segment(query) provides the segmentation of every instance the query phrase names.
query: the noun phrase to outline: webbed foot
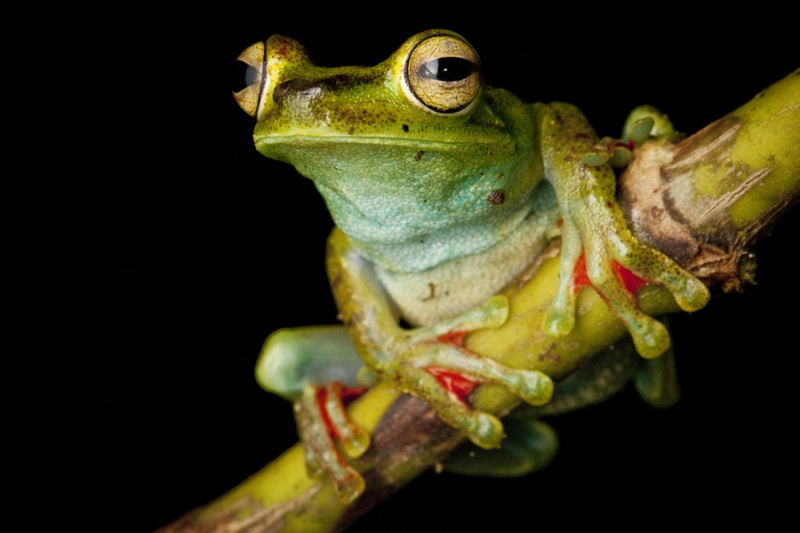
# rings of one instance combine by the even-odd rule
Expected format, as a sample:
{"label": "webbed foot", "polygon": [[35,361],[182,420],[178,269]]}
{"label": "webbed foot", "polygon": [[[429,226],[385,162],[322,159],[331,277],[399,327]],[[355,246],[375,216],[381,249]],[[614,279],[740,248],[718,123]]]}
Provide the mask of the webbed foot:
{"label": "webbed foot", "polygon": [[631,111],[624,124],[621,139],[604,137],[583,155],[583,162],[591,166],[597,166],[607,163],[616,168],[626,167],[632,159],[632,152],[635,147],[651,139],[658,139],[671,136],[676,133],[671,122],[667,116],[652,106],[642,105]]}
{"label": "webbed foot", "polygon": [[347,503],[354,501],[363,491],[365,487],[364,479],[350,464],[340,451],[340,448],[348,458],[358,458],[368,449],[370,442],[370,435],[351,420],[345,411],[344,402],[344,388],[339,382],[333,382],[323,387],[311,385],[305,386],[301,398],[293,404],[299,434],[303,442],[307,469],[312,476],[326,475],[330,478],[341,501]]}
{"label": "webbed foot", "polygon": [[[648,358],[657,357],[670,346],[669,334],[662,324],[639,310],[636,301],[636,293],[643,285],[658,284],[668,289],[683,310],[692,311],[702,308],[711,297],[705,285],[663,254],[639,242],[630,231],[614,196],[616,179],[609,165],[595,161],[576,158],[574,154],[597,154],[598,148],[597,139],[588,122],[574,107],[563,104],[553,104],[547,108],[542,124],[543,152],[548,177],[556,188],[563,217],[562,237],[561,278],[556,296],[544,319],[543,329],[553,335],[560,336],[569,333],[574,327],[576,295],[581,288],[588,285],[593,286],[629,331],[640,354]],[[653,116],[651,108],[640,108],[629,121],[625,134],[630,139],[639,141],[657,125],[664,132],[671,131],[671,124]]]}
{"label": "webbed foot", "polygon": [[363,362],[356,352],[344,328],[340,326],[318,326],[279,330],[270,336],[264,346],[256,368],[256,378],[263,388],[293,401],[298,432],[303,442],[307,468],[311,476],[327,475],[341,500],[346,503],[352,502],[363,492],[365,484],[363,479],[347,460],[360,457],[369,447],[370,439],[369,433],[353,422],[345,410],[346,400],[363,392],[359,379]]}
{"label": "webbed foot", "polygon": [[494,296],[483,306],[453,319],[432,326],[400,331],[387,346],[377,371],[406,392],[419,396],[432,406],[446,423],[465,432],[471,441],[481,448],[494,448],[499,446],[504,434],[503,427],[498,418],[491,414],[471,408],[466,402],[466,398],[477,384],[487,383],[502,385],[528,403],[535,405],[546,403],[552,395],[553,384],[549,377],[540,372],[510,368],[492,359],[482,357],[465,349],[462,345],[463,337],[469,332],[480,328],[497,327],[504,323],[508,314],[508,299],[504,296]]}

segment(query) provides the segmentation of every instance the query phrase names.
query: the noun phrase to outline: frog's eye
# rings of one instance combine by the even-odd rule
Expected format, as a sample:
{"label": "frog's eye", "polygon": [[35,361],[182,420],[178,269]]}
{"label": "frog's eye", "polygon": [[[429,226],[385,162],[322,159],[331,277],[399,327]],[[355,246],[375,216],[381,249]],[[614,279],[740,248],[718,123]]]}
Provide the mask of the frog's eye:
{"label": "frog's eye", "polygon": [[256,116],[263,91],[267,81],[265,55],[265,42],[260,42],[252,45],[242,52],[237,59],[247,65],[246,80],[246,87],[238,92],[234,93],[234,97],[241,108],[247,113],[252,116]]}
{"label": "frog's eye", "polygon": [[481,88],[481,75],[478,55],[470,45],[463,40],[451,35],[432,35],[416,45],[409,55],[406,64],[404,82],[404,88],[411,101],[431,111],[442,113],[456,113],[465,109],[478,98]]}

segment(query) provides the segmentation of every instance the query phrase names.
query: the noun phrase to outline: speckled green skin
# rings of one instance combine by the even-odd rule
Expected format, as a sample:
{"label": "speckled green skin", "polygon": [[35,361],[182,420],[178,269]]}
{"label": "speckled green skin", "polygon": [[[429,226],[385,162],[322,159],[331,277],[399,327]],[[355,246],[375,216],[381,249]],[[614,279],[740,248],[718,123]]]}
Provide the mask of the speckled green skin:
{"label": "speckled green skin", "polygon": [[[640,244],[630,233],[615,200],[615,177],[609,166],[596,158],[599,141],[582,113],[570,104],[527,104],[505,90],[483,87],[468,107],[453,113],[432,112],[409,95],[407,58],[425,39],[441,35],[466,43],[458,34],[435,29],[412,37],[384,62],[373,67],[324,68],[314,65],[298,42],[273,35],[264,46],[265,61],[254,65],[264,71],[252,110],[258,121],[254,135],[257,149],[266,156],[292,164],[302,174],[312,179],[325,199],[338,228],[329,244],[328,269],[340,314],[357,353],[376,376],[428,401],[446,422],[463,430],[475,444],[485,448],[498,447],[503,435],[502,423],[493,415],[473,410],[444,389],[426,368],[434,366],[464,375],[476,382],[501,383],[533,405],[549,401],[553,383],[540,372],[513,369],[469,353],[439,336],[454,331],[462,332],[501,325],[509,311],[504,296],[487,300],[530,263],[548,238],[560,231],[562,238],[561,281],[558,293],[545,318],[544,329],[554,336],[568,334],[575,322],[575,271],[583,256],[589,281],[627,327],[641,356],[656,357],[669,347],[669,334],[661,324],[638,310],[635,295],[628,292],[613,265],[620,265],[647,281],[667,286],[683,309],[696,310],[709,300],[706,287],[663,255]],[[258,377],[264,387],[290,397],[327,380],[323,372],[288,381],[269,372],[278,357],[297,362],[325,354],[324,342],[319,351],[268,341],[259,366]],[[421,327],[410,331],[398,326],[398,300],[421,286],[431,290],[413,297]],[[317,403],[306,391],[303,411],[316,420],[316,424],[304,423],[307,438],[323,447],[327,437]],[[442,269],[456,282],[446,296],[457,301],[455,306],[425,312],[444,293],[435,291]],[[315,458],[348,491],[349,472],[334,458]],[[380,282],[399,273],[405,276],[400,283],[385,285]],[[505,277],[496,277],[493,269],[514,264]],[[535,243],[523,237],[537,232]]]}
{"label": "speckled green skin", "polygon": [[482,251],[505,238],[530,210],[532,189],[544,177],[541,158],[533,156],[535,125],[528,106],[506,91],[485,87],[479,103],[470,114],[438,115],[422,109],[406,99],[401,86],[403,62],[416,40],[410,40],[385,62],[373,67],[347,67],[324,69],[311,64],[299,44],[283,37],[271,37],[267,44],[268,62],[276,62],[269,70],[271,93],[266,94],[255,131],[256,146],[263,155],[293,164],[300,173],[311,178],[325,199],[337,225],[369,259],[393,270],[419,271],[456,257]]}

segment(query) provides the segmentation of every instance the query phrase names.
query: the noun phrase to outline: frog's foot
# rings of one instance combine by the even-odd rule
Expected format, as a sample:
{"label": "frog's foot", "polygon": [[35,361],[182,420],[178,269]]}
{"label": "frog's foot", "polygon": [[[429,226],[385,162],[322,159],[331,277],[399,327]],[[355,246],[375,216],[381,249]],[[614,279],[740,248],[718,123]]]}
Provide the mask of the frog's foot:
{"label": "frog's foot", "polygon": [[655,107],[647,105],[643,105],[637,107],[630,112],[623,127],[622,141],[638,144],[652,138],[662,138],[675,134],[675,130],[672,123],[666,114],[662,113]]}
{"label": "frog's foot", "polygon": [[298,430],[303,442],[308,470],[312,474],[327,474],[343,502],[350,502],[360,494],[364,487],[364,480],[349,464],[346,457],[357,458],[369,447],[369,434],[350,419],[345,410],[345,402],[364,390],[363,362],[355,350],[343,326],[314,326],[300,328],[278,330],[267,339],[256,367],[256,378],[263,388],[293,401]]}
{"label": "frog's foot", "polygon": [[[556,190],[563,219],[561,259],[561,276],[556,296],[544,319],[543,329],[554,335],[565,335],[574,328],[576,293],[585,285],[593,286],[631,333],[638,352],[648,358],[657,357],[670,345],[668,332],[663,325],[639,311],[636,302],[636,292],[644,284],[661,284],[672,293],[681,308],[688,311],[700,309],[708,302],[709,294],[704,284],[682,269],[668,257],[640,243],[631,233],[621,210],[615,200],[616,178],[609,165],[591,159],[598,145],[594,131],[580,112],[565,104],[552,104],[542,111],[542,146],[546,171]],[[632,112],[624,135],[632,142],[651,136],[663,136],[671,133],[671,126],[665,116],[648,107],[642,107]]]}
{"label": "frog's foot", "polygon": [[392,358],[378,365],[377,371],[396,383],[401,390],[420,397],[429,403],[446,423],[465,432],[472,442],[483,448],[496,448],[503,438],[503,426],[497,417],[485,412],[472,409],[465,399],[478,384],[489,383],[502,385],[528,403],[540,405],[550,400],[554,386],[549,377],[540,372],[515,369],[468,351],[462,344],[464,336],[475,329],[500,326],[508,317],[508,299],[504,296],[494,296],[482,307],[450,320],[435,325],[402,332],[394,340],[395,349]]}
{"label": "frog's foot", "polygon": [[461,446],[442,464],[446,471],[464,475],[494,477],[512,477],[521,476],[543,468],[549,464],[555,456],[558,448],[558,436],[551,426],[539,420],[518,418],[513,415],[503,420],[507,435],[500,448],[488,450],[474,447],[470,442]]}
{"label": "frog's foot", "polygon": [[[670,345],[669,333],[662,324],[639,310],[636,301],[636,294],[641,287],[651,284],[662,285],[670,291],[680,307],[686,311],[694,311],[704,307],[709,298],[708,289],[702,282],[681,268],[665,255],[640,243],[627,230],[618,207],[614,205],[594,209],[582,235],[591,235],[577,252],[568,246],[562,247],[561,280],[555,300],[545,316],[544,329],[554,335],[563,335],[570,332],[574,324],[576,293],[584,286],[593,286],[629,331],[639,354],[647,358],[659,357]],[[565,221],[565,233],[578,233],[575,224]]]}
{"label": "frog's foot", "polygon": [[609,137],[604,137],[590,150],[585,153],[582,161],[591,166],[597,166],[607,163],[616,168],[626,167],[632,159],[632,152],[635,147],[650,139],[659,139],[675,134],[674,128],[667,115],[662,113],[653,106],[643,105],[632,110],[625,122],[621,138],[617,139]]}
{"label": "frog's foot", "polygon": [[298,430],[304,445],[306,464],[310,474],[316,476],[326,474],[331,480],[340,499],[345,503],[353,502],[363,491],[366,486],[363,478],[349,463],[342,453],[351,458],[358,458],[368,449],[370,442],[369,434],[351,420],[345,411],[344,398],[350,391],[337,382],[333,382],[324,387],[306,384],[300,399],[294,405]]}

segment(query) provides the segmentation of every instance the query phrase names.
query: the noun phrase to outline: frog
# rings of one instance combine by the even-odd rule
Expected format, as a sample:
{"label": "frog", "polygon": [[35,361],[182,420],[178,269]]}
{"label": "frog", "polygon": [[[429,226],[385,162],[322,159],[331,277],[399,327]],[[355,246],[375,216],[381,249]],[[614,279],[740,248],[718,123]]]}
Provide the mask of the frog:
{"label": "frog", "polygon": [[[504,425],[497,416],[471,407],[468,396],[475,386],[492,383],[506,388],[528,405],[544,407],[553,399],[554,380],[539,371],[510,367],[464,348],[463,337],[473,331],[501,326],[509,317],[509,302],[499,291],[523,273],[552,242],[560,240],[560,276],[556,295],[545,314],[542,330],[557,338],[575,328],[577,293],[590,285],[628,330],[637,354],[651,360],[669,351],[670,337],[663,323],[639,310],[635,292],[644,284],[664,286],[684,311],[704,308],[710,297],[706,285],[666,256],[634,238],[615,199],[616,177],[611,165],[620,144],[600,139],[578,107],[563,102],[527,103],[509,91],[485,84],[478,54],[465,37],[451,30],[433,29],[411,36],[386,60],[374,66],[325,67],[315,64],[307,50],[293,39],[276,34],[246,49],[238,59],[249,66],[250,84],[234,96],[243,110],[256,119],[253,142],[263,156],[292,165],[299,174],[312,180],[336,224],[327,244],[326,265],[341,324],[282,329],[268,337],[255,370],[260,386],[293,402],[310,472],[330,477],[343,501],[352,502],[364,489],[364,481],[346,459],[360,457],[370,446],[370,435],[347,417],[346,399],[381,380],[429,403],[443,421],[462,432],[478,449],[495,450],[504,438]],[[628,147],[670,127],[661,115],[646,109],[633,113],[622,138]]]}

